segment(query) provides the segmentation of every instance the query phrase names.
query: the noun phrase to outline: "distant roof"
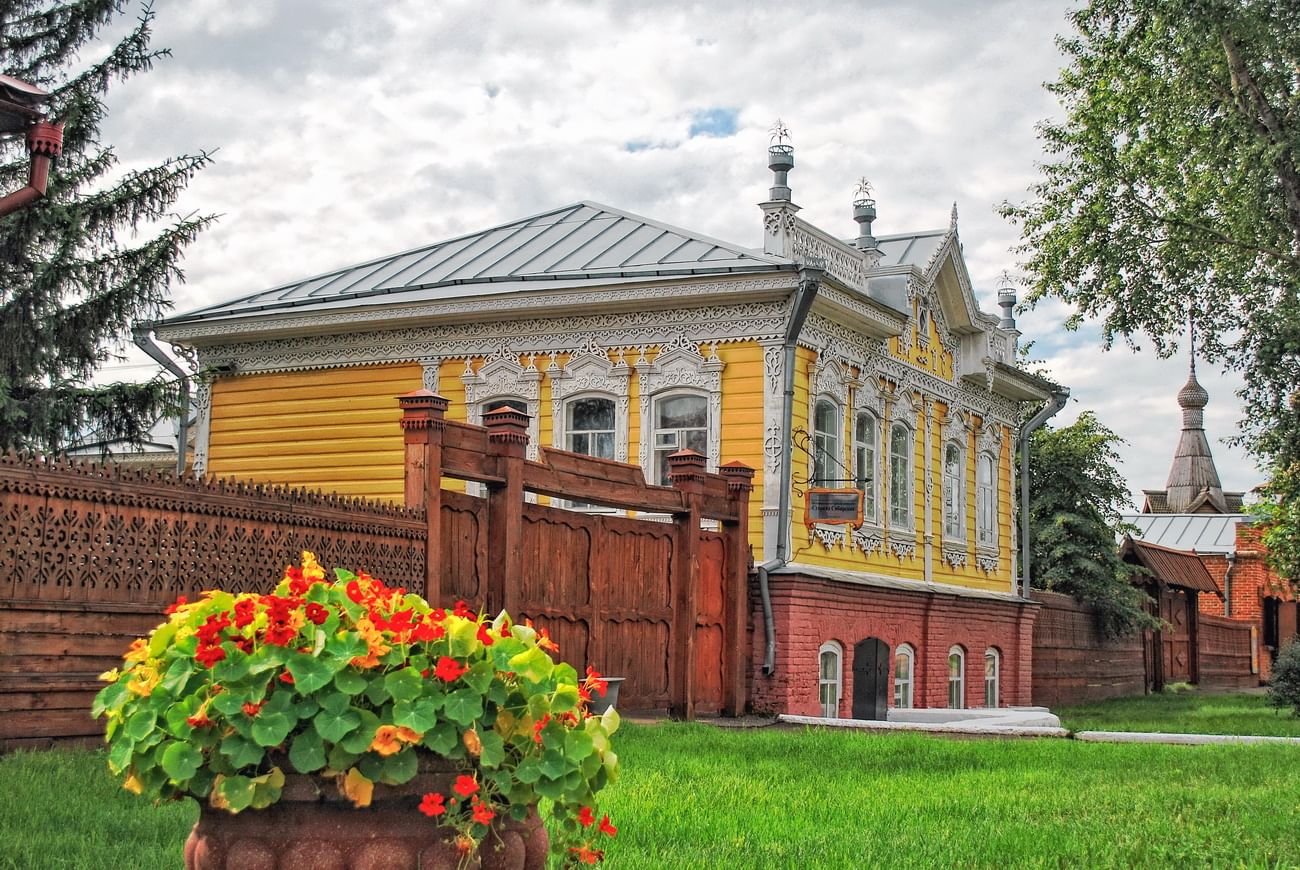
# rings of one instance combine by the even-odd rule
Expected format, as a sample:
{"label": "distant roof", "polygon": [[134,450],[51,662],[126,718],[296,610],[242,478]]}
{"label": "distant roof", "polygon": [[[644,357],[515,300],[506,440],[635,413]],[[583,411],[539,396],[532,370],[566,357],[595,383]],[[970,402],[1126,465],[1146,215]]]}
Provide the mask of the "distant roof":
{"label": "distant roof", "polygon": [[948,233],[948,229],[882,236],[877,239],[881,253],[880,267],[903,265],[913,265],[923,269],[939,249]]}
{"label": "distant roof", "polygon": [[[1241,512],[1245,494],[1241,492],[1220,491],[1223,505],[1226,509],[1221,512],[1213,497],[1214,493],[1207,488],[1191,499],[1180,513],[1223,513],[1232,514]],[[1145,497],[1144,513],[1170,513],[1168,490],[1142,490]]]}
{"label": "distant roof", "polygon": [[1132,537],[1154,544],[1204,554],[1225,554],[1234,552],[1236,544],[1236,526],[1237,522],[1250,521],[1245,514],[1219,514],[1213,513],[1191,514],[1143,513],[1123,515],[1122,519],[1126,523],[1136,526],[1140,530]]}
{"label": "distant roof", "polygon": [[169,318],[164,323],[175,324],[281,310],[322,307],[354,301],[418,301],[538,289],[536,282],[556,282],[567,286],[699,275],[762,272],[793,268],[792,262],[593,202],[583,201],[477,232],[334,271]]}
{"label": "distant roof", "polygon": [[1122,549],[1122,554],[1148,570],[1158,580],[1165,585],[1219,594],[1223,594],[1196,553],[1157,545],[1126,536]]}

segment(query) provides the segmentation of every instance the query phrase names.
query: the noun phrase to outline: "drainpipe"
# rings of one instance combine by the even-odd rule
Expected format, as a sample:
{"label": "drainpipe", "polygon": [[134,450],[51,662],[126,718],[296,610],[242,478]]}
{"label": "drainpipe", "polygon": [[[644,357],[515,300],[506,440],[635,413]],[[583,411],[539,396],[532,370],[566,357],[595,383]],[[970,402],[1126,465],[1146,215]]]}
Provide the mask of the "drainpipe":
{"label": "drainpipe", "polygon": [[28,206],[46,194],[49,173],[53,160],[61,155],[63,131],[63,124],[47,122],[42,119],[37,121],[28,129],[27,142],[30,156],[29,181],[25,187],[0,198],[0,216],[4,216]]}
{"label": "drainpipe", "polygon": [[1019,440],[1020,462],[1020,519],[1021,575],[1022,596],[1027,599],[1030,595],[1031,559],[1031,549],[1029,515],[1029,442],[1032,434],[1065,406],[1070,394],[1068,389],[1058,387],[1051,395],[1046,405],[1020,429]]}
{"label": "drainpipe", "polygon": [[180,407],[177,452],[177,477],[183,477],[185,472],[189,422],[190,386],[188,374],[176,364],[174,360],[162,350],[153,337],[152,329],[148,326],[138,326],[133,331],[134,343],[148,354],[151,358],[177,377],[180,385]]}
{"label": "drainpipe", "polygon": [[774,673],[776,648],[775,623],[770,597],[769,572],[787,564],[789,557],[788,545],[789,531],[790,499],[792,480],[792,424],[795,383],[795,368],[797,340],[818,291],[823,269],[806,265],[800,267],[800,281],[792,296],[792,305],[784,336],[784,361],[783,365],[784,387],[782,410],[783,439],[779,504],[776,531],[776,556],[757,567],[764,622],[766,645],[762,674],[769,676]]}
{"label": "drainpipe", "polygon": [[1224,617],[1232,617],[1231,583],[1232,575],[1235,569],[1237,557],[1235,552],[1229,552],[1226,556],[1227,566],[1224,578],[1223,588],[1224,596]]}

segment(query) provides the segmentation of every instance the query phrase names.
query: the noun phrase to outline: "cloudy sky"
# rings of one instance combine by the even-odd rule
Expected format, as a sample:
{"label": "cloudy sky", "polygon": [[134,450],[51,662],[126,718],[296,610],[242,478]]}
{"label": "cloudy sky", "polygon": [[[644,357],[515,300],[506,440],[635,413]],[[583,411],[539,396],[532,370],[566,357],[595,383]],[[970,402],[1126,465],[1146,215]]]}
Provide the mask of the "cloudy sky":
{"label": "cloudy sky", "polygon": [[[780,116],[792,131],[798,163],[790,181],[803,217],[846,238],[856,233],[849,206],[857,177],[868,176],[878,199],[877,235],[944,226],[956,200],[967,261],[985,311],[995,311],[994,279],[1014,266],[1015,230],[994,212],[998,203],[1023,200],[1041,154],[1033,126],[1058,109],[1043,87],[1063,62],[1053,42],[1070,4],[1061,0],[855,0],[656,2],[413,0],[157,0],[156,45],[171,47],[173,58],[110,93],[111,118],[104,131],[126,166],[145,166],[177,153],[219,149],[214,165],[192,183],[179,208],[223,216],[188,252],[188,282],[174,291],[178,311],[588,198],[749,246],[761,245],[761,201],[771,180],[764,163],[769,127]],[[1180,426],[1174,395],[1186,379],[1187,359],[1158,360],[1149,348],[1103,351],[1096,328],[1063,332],[1064,308],[1052,303],[1020,316],[1019,326],[1074,398],[1060,422],[1089,408],[1126,439],[1123,470],[1133,490],[1163,486]],[[1201,381],[1212,394],[1205,421],[1226,488],[1247,490],[1263,479],[1244,453],[1221,442],[1237,432],[1236,380],[1201,364]]]}

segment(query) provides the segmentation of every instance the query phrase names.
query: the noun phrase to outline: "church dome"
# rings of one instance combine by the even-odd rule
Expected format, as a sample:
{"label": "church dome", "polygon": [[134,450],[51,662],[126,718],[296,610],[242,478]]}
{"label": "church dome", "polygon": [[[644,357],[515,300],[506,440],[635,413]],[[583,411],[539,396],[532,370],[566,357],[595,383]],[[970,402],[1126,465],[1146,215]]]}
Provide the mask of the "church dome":
{"label": "church dome", "polygon": [[1177,396],[1180,407],[1184,409],[1198,409],[1203,408],[1208,404],[1209,394],[1198,382],[1193,369],[1187,382],[1179,392]]}

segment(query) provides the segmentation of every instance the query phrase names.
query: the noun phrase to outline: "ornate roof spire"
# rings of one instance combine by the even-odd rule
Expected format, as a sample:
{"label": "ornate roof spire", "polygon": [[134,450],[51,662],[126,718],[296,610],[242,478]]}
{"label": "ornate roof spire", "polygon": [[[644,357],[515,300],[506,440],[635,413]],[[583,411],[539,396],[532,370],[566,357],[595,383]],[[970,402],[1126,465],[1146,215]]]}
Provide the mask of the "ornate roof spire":
{"label": "ornate roof spire", "polygon": [[1192,349],[1190,354],[1189,379],[1176,396],[1184,418],[1183,426],[1166,485],[1169,512],[1180,513],[1209,508],[1224,513],[1228,512],[1221,484],[1204,429],[1203,409],[1208,404],[1209,394],[1196,379],[1194,337],[1189,325]]}

